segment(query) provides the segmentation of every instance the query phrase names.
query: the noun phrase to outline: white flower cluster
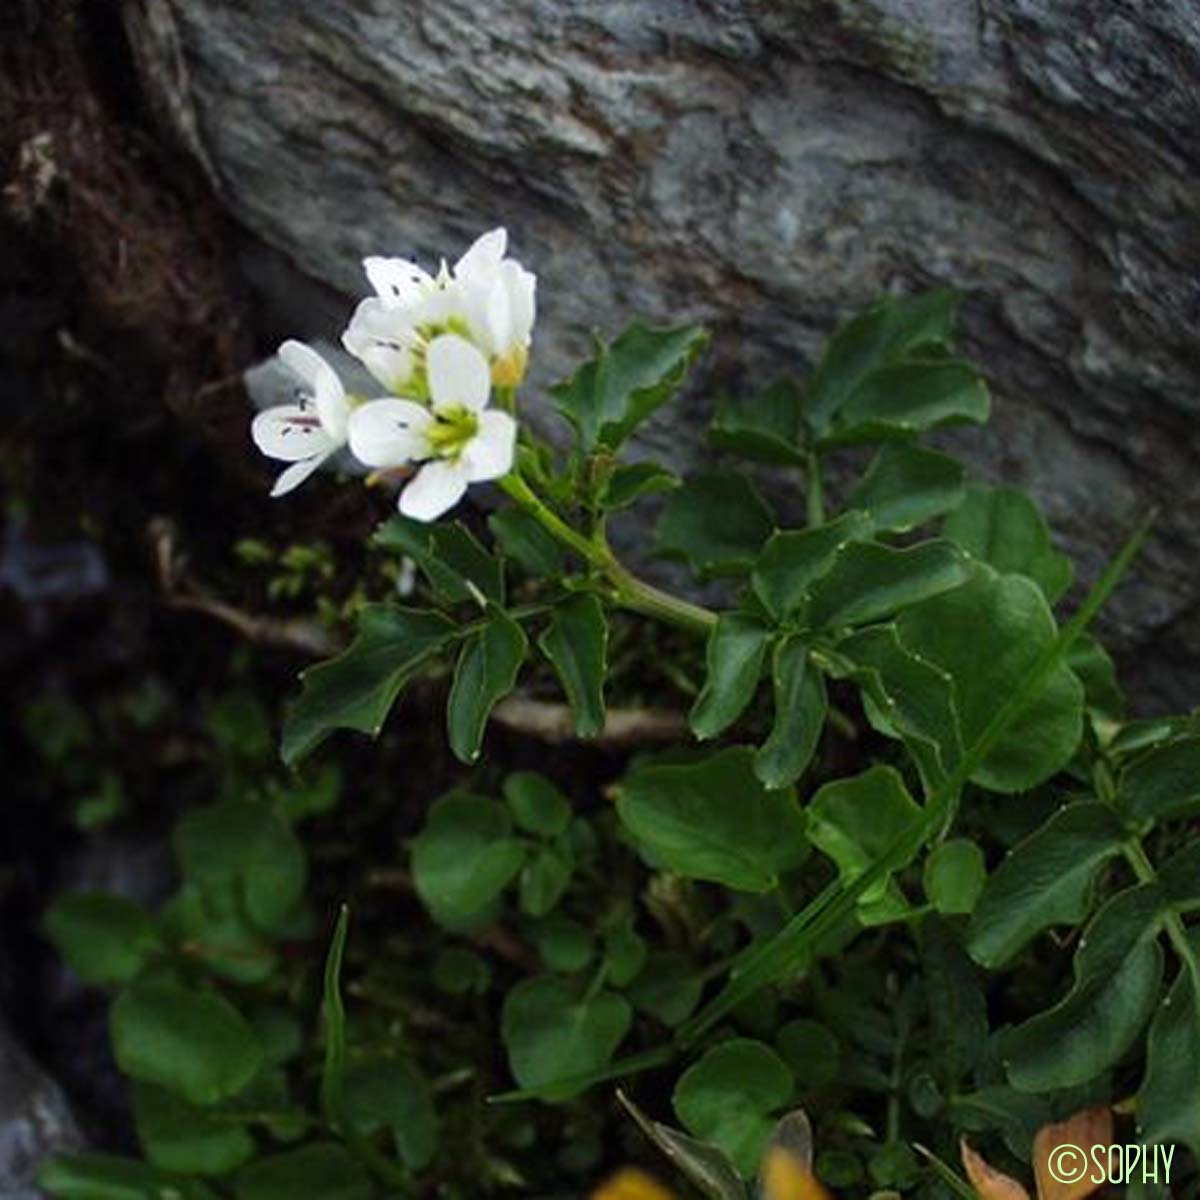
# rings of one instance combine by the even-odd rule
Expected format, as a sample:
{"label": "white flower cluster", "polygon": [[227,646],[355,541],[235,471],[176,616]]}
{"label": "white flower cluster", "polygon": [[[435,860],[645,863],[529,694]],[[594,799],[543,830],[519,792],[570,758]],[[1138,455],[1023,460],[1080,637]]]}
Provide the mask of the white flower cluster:
{"label": "white flower cluster", "polygon": [[512,390],[524,377],[535,314],[535,276],[506,255],[507,232],[501,227],[481,236],[450,270],[444,262],[436,276],[405,259],[371,257],[363,265],[376,294],[360,302],[341,341],[387,391],[386,397],[368,400],[347,393],[334,370],[309,345],[290,339],[279,348],[280,359],[298,378],[301,392],[297,403],[264,410],[253,420],[252,437],[263,454],[290,464],[273,485],[273,497],[293,490],[345,444],[366,467],[412,473],[398,500],[402,514],[431,522],[459,502],[469,484],[502,477],[511,469],[518,426],[510,413],[489,406],[493,388]]}

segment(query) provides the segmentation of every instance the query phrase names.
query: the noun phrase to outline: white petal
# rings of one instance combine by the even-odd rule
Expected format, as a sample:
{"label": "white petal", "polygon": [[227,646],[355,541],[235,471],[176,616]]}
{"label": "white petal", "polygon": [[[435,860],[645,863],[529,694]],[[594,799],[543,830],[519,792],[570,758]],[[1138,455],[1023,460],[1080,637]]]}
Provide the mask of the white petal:
{"label": "white petal", "polygon": [[433,339],[428,346],[426,359],[429,388],[433,406],[438,411],[459,407],[480,411],[486,406],[490,392],[490,371],[488,363],[479,349],[458,335],[446,334]]}
{"label": "white petal", "polygon": [[444,325],[453,318],[466,316],[464,307],[465,299],[460,281],[448,280],[427,295],[418,309],[412,310],[414,324],[436,325]]}
{"label": "white petal", "polygon": [[426,290],[434,285],[434,279],[416,263],[400,258],[368,257],[363,263],[366,274],[377,295],[390,305],[408,306],[419,302]]}
{"label": "white petal", "polygon": [[320,467],[334,453],[332,449],[328,451],[294,463],[285,469],[277,479],[269,494],[273,498],[278,498],[295,489]]}
{"label": "white petal", "polygon": [[502,354],[509,349],[512,341],[512,312],[509,293],[503,277],[497,276],[488,291],[483,314],[486,330],[483,340],[492,354]]}
{"label": "white petal", "polygon": [[523,268],[515,260],[508,260],[502,266],[502,275],[508,291],[511,309],[511,332],[514,344],[523,345],[528,344],[535,319],[536,306],[535,302],[536,276]]}
{"label": "white petal", "polygon": [[465,469],[461,463],[454,463],[444,460],[433,460],[422,466],[413,479],[406,485],[399,499],[399,510],[404,516],[421,521],[432,521],[457,504],[466,491],[468,482]]}
{"label": "white petal", "polygon": [[364,465],[375,468],[390,467],[429,456],[430,452],[426,432],[435,419],[429,410],[413,401],[394,399],[381,399],[364,404],[352,413],[349,422],[349,441],[352,452]]}
{"label": "white petal", "polygon": [[507,233],[505,227],[499,227],[480,236],[455,264],[454,273],[455,278],[466,278],[480,272],[492,273],[498,269],[507,247]]}
{"label": "white petal", "polygon": [[318,416],[327,433],[337,441],[344,441],[348,409],[342,384],[334,371],[317,352],[305,343],[295,340],[288,340],[281,345],[278,351],[279,358],[301,381],[315,402]]}
{"label": "white petal", "polygon": [[471,279],[455,280],[449,293],[452,297],[455,314],[466,324],[473,342],[489,357],[496,355],[499,351],[489,327],[488,308],[492,291],[495,286],[502,286],[496,277],[482,275]]}
{"label": "white petal", "polygon": [[361,301],[342,336],[343,347],[353,355],[390,391],[402,392],[411,380],[414,365],[413,350],[419,341],[409,310],[389,309],[377,296]]}
{"label": "white petal", "polygon": [[509,414],[496,410],[487,410],[479,415],[479,431],[464,450],[460,460],[467,472],[468,481],[472,483],[499,478],[507,474],[512,468],[518,423]]}
{"label": "white petal", "polygon": [[335,448],[336,443],[323,428],[313,406],[283,405],[264,410],[257,414],[252,422],[251,433],[255,445],[265,456],[289,462],[296,462]]}

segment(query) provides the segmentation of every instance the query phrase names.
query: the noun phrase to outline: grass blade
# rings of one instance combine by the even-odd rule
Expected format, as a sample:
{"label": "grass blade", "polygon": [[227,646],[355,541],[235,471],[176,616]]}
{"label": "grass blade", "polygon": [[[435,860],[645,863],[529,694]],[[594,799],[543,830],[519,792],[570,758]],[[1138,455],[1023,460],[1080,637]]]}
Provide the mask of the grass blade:
{"label": "grass blade", "polygon": [[340,979],[348,931],[349,907],[342,903],[325,964],[323,1002],[326,1044],[321,1084],[321,1103],[327,1124],[336,1130],[341,1124],[341,1104],[346,1065],[346,1022],[340,987]]}

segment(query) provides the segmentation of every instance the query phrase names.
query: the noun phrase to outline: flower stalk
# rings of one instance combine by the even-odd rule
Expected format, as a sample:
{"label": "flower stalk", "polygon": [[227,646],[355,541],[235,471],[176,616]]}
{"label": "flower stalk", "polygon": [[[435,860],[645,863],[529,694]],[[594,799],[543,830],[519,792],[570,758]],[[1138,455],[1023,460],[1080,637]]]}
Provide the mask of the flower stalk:
{"label": "flower stalk", "polygon": [[716,623],[716,614],[706,608],[672,595],[637,577],[617,559],[602,534],[594,540],[589,539],[565,521],[540,499],[518,473],[514,472],[499,480],[499,485],[523,510],[566,547],[581,557],[592,569],[605,578],[612,588],[611,600],[619,606],[660,620],[677,628],[706,637]]}

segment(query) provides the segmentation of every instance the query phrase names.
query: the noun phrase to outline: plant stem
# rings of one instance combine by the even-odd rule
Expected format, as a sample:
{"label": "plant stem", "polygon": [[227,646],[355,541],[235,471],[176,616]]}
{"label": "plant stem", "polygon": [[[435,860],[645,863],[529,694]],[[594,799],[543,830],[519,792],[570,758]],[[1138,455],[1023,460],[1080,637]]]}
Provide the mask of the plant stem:
{"label": "plant stem", "polygon": [[807,523],[809,527],[818,527],[825,523],[825,515],[823,495],[823,485],[820,458],[816,450],[810,450],[807,455],[806,476],[806,491]]}
{"label": "plant stem", "polygon": [[[1195,994],[1200,997],[1200,959],[1189,938],[1187,928],[1178,912],[1173,908],[1169,908],[1164,923],[1168,937],[1184,969],[1190,974]],[[1135,838],[1125,845],[1123,852],[1139,883],[1158,883],[1158,876],[1139,839]]]}
{"label": "plant stem", "polygon": [[655,618],[692,633],[706,637],[716,622],[716,614],[707,609],[672,595],[634,576],[615,556],[603,537],[591,541],[562,519],[539,498],[518,474],[513,473],[500,480],[500,486],[525,512],[536,520],[553,536],[578,555],[591,567],[606,578],[613,588],[613,601],[620,606]]}
{"label": "plant stem", "polygon": [[609,553],[610,562],[605,572],[616,590],[615,601],[623,607],[662,620],[686,631],[707,637],[717,621],[716,614],[705,608],[674,596],[634,576]]}

